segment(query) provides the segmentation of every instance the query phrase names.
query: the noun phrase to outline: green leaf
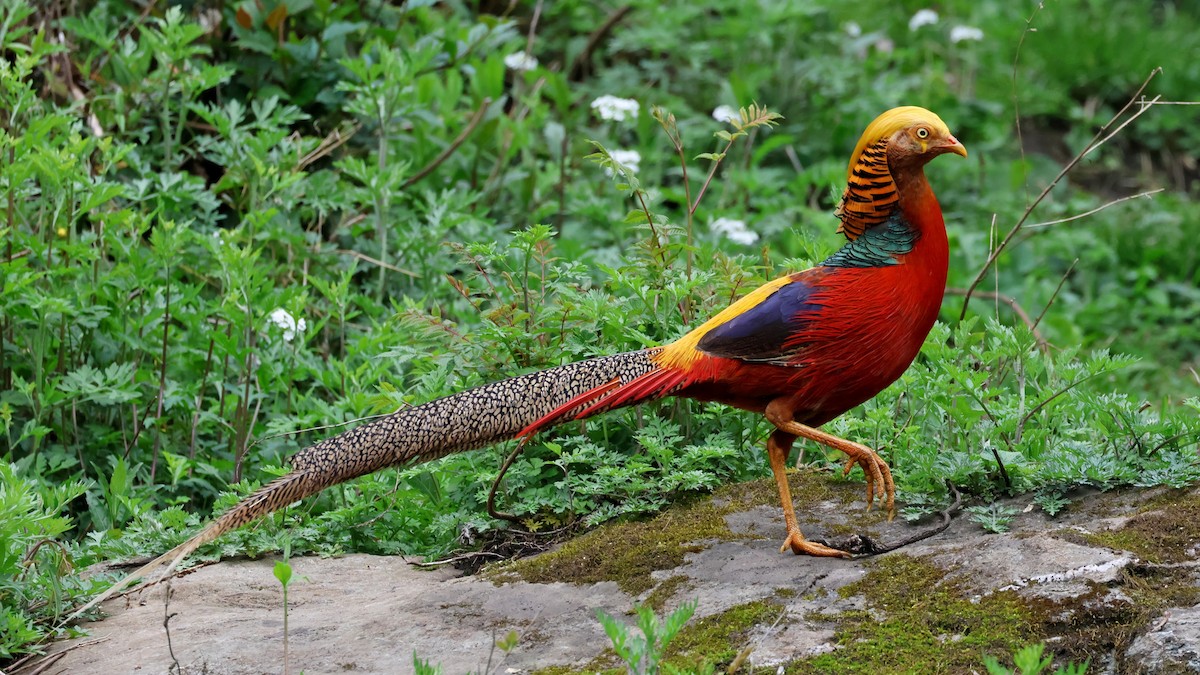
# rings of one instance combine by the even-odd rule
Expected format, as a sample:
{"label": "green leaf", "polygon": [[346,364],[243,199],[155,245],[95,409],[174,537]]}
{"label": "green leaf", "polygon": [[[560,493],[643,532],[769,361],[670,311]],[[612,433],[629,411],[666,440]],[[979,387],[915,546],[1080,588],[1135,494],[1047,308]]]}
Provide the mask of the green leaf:
{"label": "green leaf", "polygon": [[289,563],[282,561],[276,561],[274,565],[273,572],[276,579],[280,582],[282,586],[286,588],[289,584],[292,577],[292,568]]}

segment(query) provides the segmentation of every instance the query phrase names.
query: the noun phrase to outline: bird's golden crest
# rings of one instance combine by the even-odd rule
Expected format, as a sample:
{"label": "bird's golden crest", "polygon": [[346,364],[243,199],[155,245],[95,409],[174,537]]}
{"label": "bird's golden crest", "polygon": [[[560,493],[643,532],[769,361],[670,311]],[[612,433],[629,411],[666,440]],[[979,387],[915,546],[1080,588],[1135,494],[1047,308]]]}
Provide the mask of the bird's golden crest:
{"label": "bird's golden crest", "polygon": [[926,125],[938,136],[950,136],[949,128],[937,115],[923,108],[911,105],[892,109],[878,116],[864,131],[850,158],[847,173],[847,186],[835,213],[841,221],[837,231],[851,240],[858,239],[866,229],[883,223],[892,213],[899,200],[899,196],[889,169],[887,155],[889,139],[899,131],[918,125]]}

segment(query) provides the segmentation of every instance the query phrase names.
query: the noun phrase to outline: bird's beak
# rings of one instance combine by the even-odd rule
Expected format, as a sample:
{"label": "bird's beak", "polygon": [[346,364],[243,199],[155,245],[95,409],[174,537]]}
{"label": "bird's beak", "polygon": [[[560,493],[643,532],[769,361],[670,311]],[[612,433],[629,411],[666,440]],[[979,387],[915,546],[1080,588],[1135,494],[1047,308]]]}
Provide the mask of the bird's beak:
{"label": "bird's beak", "polygon": [[946,139],[945,143],[942,147],[943,152],[952,153],[959,155],[965,158],[969,155],[966,149],[955,137],[951,135]]}

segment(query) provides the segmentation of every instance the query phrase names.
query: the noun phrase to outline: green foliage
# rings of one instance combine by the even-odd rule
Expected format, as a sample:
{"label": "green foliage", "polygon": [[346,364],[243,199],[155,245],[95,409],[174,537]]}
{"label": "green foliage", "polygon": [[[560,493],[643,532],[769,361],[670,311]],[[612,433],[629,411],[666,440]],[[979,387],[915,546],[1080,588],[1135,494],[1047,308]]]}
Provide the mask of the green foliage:
{"label": "green foliage", "polygon": [[[490,675],[501,672],[500,667],[507,656],[518,645],[519,637],[515,631],[510,631],[502,638],[494,640],[493,647],[500,650],[504,656],[498,660],[493,671],[491,653],[481,675]],[[442,671],[441,665],[436,665],[420,658],[414,650],[413,657],[413,667],[416,675],[440,675]],[[470,671],[465,675],[471,675]]]}
{"label": "green foliage", "polygon": [[968,507],[964,510],[971,515],[971,520],[977,523],[986,531],[996,534],[1007,532],[1012,519],[1017,515],[1018,510],[1012,507],[995,503]]}
{"label": "green foliage", "polygon": [[[598,619],[612,643],[612,647],[618,658],[626,664],[628,673],[632,675],[657,675],[668,647],[694,613],[699,603],[696,599],[684,603],[664,620],[660,620],[650,608],[643,606],[634,606],[637,617],[637,628],[641,635],[636,635],[623,623],[599,609],[595,612]],[[666,663],[661,672],[669,673],[713,673],[713,664],[705,664],[702,668],[682,671]]]}
{"label": "green foliage", "polygon": [[1049,490],[1047,491],[1042,491],[1035,495],[1034,502],[1048,515],[1053,517],[1071,503],[1070,500],[1056,490]]}
{"label": "green foliage", "polygon": [[[990,675],[1040,675],[1052,666],[1053,656],[1042,657],[1045,646],[1042,642],[1021,648],[1015,653],[1013,658],[1015,669],[1009,669],[1001,664],[996,658],[990,655],[985,655],[983,661]],[[1053,671],[1054,675],[1084,675],[1088,668],[1088,662],[1081,664],[1073,663],[1058,667]]]}
{"label": "green foliage", "polygon": [[39,642],[48,634],[60,634],[53,625],[76,601],[92,591],[91,584],[72,573],[76,560],[73,549],[60,540],[73,527],[70,518],[64,515],[67,505],[85,492],[83,483],[48,484],[25,476],[18,466],[0,462],[0,628],[0,660],[22,653],[27,644]]}
{"label": "green foliage", "polygon": [[413,659],[413,664],[415,675],[441,675],[442,671],[441,667],[430,664],[429,662],[419,658],[414,650]]}
{"label": "green foliage", "polygon": [[282,589],[283,619],[283,672],[288,673],[288,616],[289,612],[288,597],[288,590],[292,575],[292,568],[289,562],[290,556],[290,543],[285,543],[282,560],[276,561],[273,568],[273,575],[281,585]]}

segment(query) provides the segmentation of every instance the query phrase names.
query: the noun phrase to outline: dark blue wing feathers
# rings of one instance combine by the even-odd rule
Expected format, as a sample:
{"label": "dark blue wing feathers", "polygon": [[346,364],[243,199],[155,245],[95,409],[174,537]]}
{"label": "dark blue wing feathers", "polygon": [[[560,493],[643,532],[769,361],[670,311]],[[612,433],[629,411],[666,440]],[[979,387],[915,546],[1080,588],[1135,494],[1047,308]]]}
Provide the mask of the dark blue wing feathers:
{"label": "dark blue wing feathers", "polygon": [[815,288],[802,280],[797,280],[783,286],[756,306],[716,327],[704,335],[696,345],[699,350],[714,356],[757,362],[787,363],[799,346],[788,344],[789,339],[802,330],[806,321],[799,314],[818,311],[822,306],[811,301]]}

